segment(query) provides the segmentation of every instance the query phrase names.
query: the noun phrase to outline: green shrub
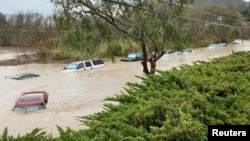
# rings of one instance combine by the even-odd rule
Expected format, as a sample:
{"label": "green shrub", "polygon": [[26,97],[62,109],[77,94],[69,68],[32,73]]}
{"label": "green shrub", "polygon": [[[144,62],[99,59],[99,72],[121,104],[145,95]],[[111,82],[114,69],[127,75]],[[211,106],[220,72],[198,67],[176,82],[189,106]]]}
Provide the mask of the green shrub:
{"label": "green shrub", "polygon": [[79,116],[79,121],[88,126],[90,128],[77,131],[68,128],[65,130],[58,126],[60,134],[59,138],[54,138],[37,129],[24,136],[19,136],[15,138],[7,135],[7,128],[0,138],[0,141],[9,140],[21,140],[25,139],[30,140],[32,136],[34,140],[77,141],[87,141],[91,140],[95,141],[120,140],[132,141],[136,140],[141,141],[163,141],[167,140],[174,141],[207,141],[207,126],[212,124],[223,125],[250,124],[250,82],[250,69],[249,65],[250,59],[250,52],[237,52],[229,56],[214,59],[209,62],[198,61],[191,65],[185,65],[166,71],[157,70],[157,75],[141,76],[136,76],[143,81],[139,83],[127,83],[127,87],[118,95],[105,99],[112,101],[117,101],[119,105],[106,104],[103,111],[92,115],[84,116]]}

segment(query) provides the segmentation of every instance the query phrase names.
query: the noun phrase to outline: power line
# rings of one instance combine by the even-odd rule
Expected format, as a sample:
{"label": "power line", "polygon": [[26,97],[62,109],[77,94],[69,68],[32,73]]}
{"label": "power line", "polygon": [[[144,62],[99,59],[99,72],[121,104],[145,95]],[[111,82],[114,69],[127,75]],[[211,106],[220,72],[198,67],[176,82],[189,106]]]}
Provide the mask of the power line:
{"label": "power line", "polygon": [[[235,26],[229,25],[218,23],[211,22],[197,19],[195,19],[187,17],[176,15],[170,13],[166,13],[150,9],[137,6],[135,6],[125,2],[121,2],[112,0],[104,0],[107,1],[118,4],[125,6],[131,7],[134,8],[141,10],[147,11],[160,14],[165,15],[167,15],[188,20],[194,21],[207,24],[218,26],[230,27],[234,28],[249,29],[250,29],[250,27]],[[36,30],[20,29],[0,29],[0,31],[18,31],[23,32],[27,31],[34,32],[67,32],[65,31],[54,31],[40,30]],[[203,12],[192,9],[185,7],[184,8],[199,12],[200,13],[204,13],[209,14],[207,12]],[[219,17],[219,15],[211,14],[208,15],[211,15]],[[168,3],[169,2],[161,1],[162,2]],[[177,6],[180,6],[178,5],[174,4]],[[222,17],[225,18],[227,17]],[[240,20],[235,20],[238,21]],[[229,17],[228,19],[230,19]],[[233,20],[232,18],[231,20]]]}
{"label": "power line", "polygon": [[67,31],[54,31],[48,30],[42,29],[44,30],[36,29],[12,29],[0,28],[0,31],[11,31],[15,32],[13,31],[18,32],[44,32],[49,33],[47,32],[52,33],[64,33]]}
{"label": "power line", "polygon": [[[219,9],[214,7],[209,7],[209,9],[216,10],[216,12],[220,12],[223,11]],[[222,14],[231,15],[233,14],[230,12],[225,12]],[[203,5],[192,4],[192,6],[200,7]],[[250,15],[248,15],[241,13],[243,15],[248,16]],[[242,19],[246,19],[248,18],[244,18]],[[244,4],[246,3],[241,3]],[[236,10],[237,12],[237,7]],[[209,5],[211,5],[210,3]]]}
{"label": "power line", "polygon": [[[183,7],[189,10],[195,11],[197,13],[198,12],[200,14],[206,14],[211,16],[215,16],[215,18],[219,17],[220,16],[221,18],[233,21],[241,22],[245,22],[249,24],[250,24],[250,22],[239,20],[234,19],[225,17],[224,16],[214,14],[210,12],[205,12],[197,10],[191,9],[193,8]],[[215,11],[217,12],[220,12],[221,14],[221,11],[224,15],[225,13],[225,12],[221,10],[215,9],[219,11]],[[168,2],[164,1],[160,0],[161,2],[171,4]],[[173,5],[180,7],[182,6],[175,4],[174,4]]]}
{"label": "power line", "polygon": [[250,27],[235,26],[223,24],[219,24],[206,21],[197,19],[190,18],[188,17],[180,16],[169,13],[162,12],[146,8],[132,5],[126,2],[122,2],[111,0],[104,0],[106,1],[117,4],[129,7],[135,8],[140,10],[147,11],[163,15],[168,15],[174,17],[180,18],[188,20],[195,21],[199,22],[213,25],[217,25],[227,27],[237,28],[244,29],[250,29]]}
{"label": "power line", "polygon": [[[245,22],[249,24],[250,24],[250,22],[245,21],[241,20],[231,19],[233,18],[228,18],[224,16],[222,16],[220,15],[224,20],[225,19],[232,21],[241,22]],[[218,17],[219,15],[213,14],[209,12],[202,12],[202,13],[213,16]],[[217,11],[219,12],[225,14],[225,12],[221,10],[222,11]],[[201,12],[201,11],[196,10],[192,9],[190,9],[194,11]]]}

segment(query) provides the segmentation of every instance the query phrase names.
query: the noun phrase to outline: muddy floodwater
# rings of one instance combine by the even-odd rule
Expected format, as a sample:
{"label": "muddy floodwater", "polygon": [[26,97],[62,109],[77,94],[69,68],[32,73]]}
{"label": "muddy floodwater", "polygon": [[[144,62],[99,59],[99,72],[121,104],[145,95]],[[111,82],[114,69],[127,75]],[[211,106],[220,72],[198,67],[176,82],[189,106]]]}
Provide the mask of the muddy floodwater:
{"label": "muddy floodwater", "polygon": [[[134,75],[142,75],[142,67],[140,62],[120,62],[118,57],[116,63],[112,63],[110,59],[105,59],[105,66],[103,67],[90,70],[84,70],[76,72],[60,72],[66,64],[28,64],[13,66],[0,66],[0,101],[1,105],[0,110],[0,135],[6,126],[8,129],[9,135],[17,136],[18,134],[23,135],[31,131],[37,127],[41,128],[49,134],[51,133],[54,136],[58,136],[57,125],[65,129],[69,127],[75,130],[86,128],[78,119],[78,116],[82,116],[92,114],[103,110],[104,99],[121,93],[127,82],[137,82],[141,81]],[[225,48],[215,49],[199,48],[194,50],[193,54],[186,54],[181,56],[176,54],[163,56],[157,63],[157,69],[166,70],[182,64],[191,64],[192,61],[201,60],[205,60],[209,61],[210,59],[232,54],[232,50],[236,51],[245,50],[250,50],[250,42],[244,40],[242,44],[233,45],[229,45]],[[23,92],[31,91],[38,90],[47,91],[49,94],[49,100],[46,109],[38,111],[26,113],[20,113],[12,111],[12,109],[16,100]],[[40,74],[40,77],[23,80],[18,80],[10,79],[13,75],[29,72]],[[16,53],[12,51],[0,50],[0,60],[7,59],[12,59],[15,57]]]}

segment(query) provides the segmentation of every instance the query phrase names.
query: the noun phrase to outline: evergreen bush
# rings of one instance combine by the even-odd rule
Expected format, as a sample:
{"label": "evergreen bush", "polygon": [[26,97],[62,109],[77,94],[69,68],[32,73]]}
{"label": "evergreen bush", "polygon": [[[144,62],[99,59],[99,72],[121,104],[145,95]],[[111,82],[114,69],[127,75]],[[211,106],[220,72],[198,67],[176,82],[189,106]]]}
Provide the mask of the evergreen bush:
{"label": "evergreen bush", "polygon": [[0,141],[28,140],[75,141],[116,141],[120,140],[129,141],[163,141],[167,140],[174,141],[207,141],[207,126],[212,124],[219,125],[245,125],[250,123],[250,85],[249,81],[250,69],[249,65],[250,59],[250,52],[236,52],[235,54],[215,59],[208,62],[197,61],[190,65],[183,65],[178,68],[174,68],[166,71],[158,70],[156,75],[140,76],[136,76],[143,81],[139,83],[127,83],[127,87],[117,96],[107,98],[107,100],[120,102],[118,105],[106,104],[104,111],[92,115],[84,116],[79,116],[79,121],[88,126],[90,128],[77,131],[68,128],[65,130],[58,126],[60,136],[56,138],[46,134],[39,129],[36,129],[27,135],[15,137],[9,136],[6,129],[1,136]]}

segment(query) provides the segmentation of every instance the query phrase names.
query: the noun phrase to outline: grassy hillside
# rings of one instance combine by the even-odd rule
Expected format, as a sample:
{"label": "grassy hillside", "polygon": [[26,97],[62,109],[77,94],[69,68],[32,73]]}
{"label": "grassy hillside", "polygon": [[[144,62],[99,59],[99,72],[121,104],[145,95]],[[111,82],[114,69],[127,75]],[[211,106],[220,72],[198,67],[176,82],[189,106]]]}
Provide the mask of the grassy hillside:
{"label": "grassy hillside", "polygon": [[205,4],[221,5],[232,5],[236,7],[237,7],[243,3],[245,2],[242,0],[195,0],[195,3],[200,5]]}
{"label": "grassy hillside", "polygon": [[42,129],[35,129],[28,134],[23,136],[15,137],[8,135],[7,128],[0,137],[0,141],[30,141],[85,141],[118,141],[122,140],[131,141],[164,141],[168,140],[173,141],[207,141],[207,126],[212,124],[217,125],[231,125],[250,124],[250,70],[250,52],[238,52],[229,56],[218,58],[209,62],[197,61],[191,66],[185,65],[166,71],[158,71],[157,75],[143,76],[138,77],[142,79],[142,83],[128,83],[126,88],[124,88],[123,92],[115,97],[111,97],[106,100],[118,101],[119,105],[106,104],[105,111],[96,114],[82,117],[80,115],[79,120],[90,128],[79,131],[75,131],[69,128],[63,129],[58,125],[58,129],[61,135],[57,138],[42,132]]}

